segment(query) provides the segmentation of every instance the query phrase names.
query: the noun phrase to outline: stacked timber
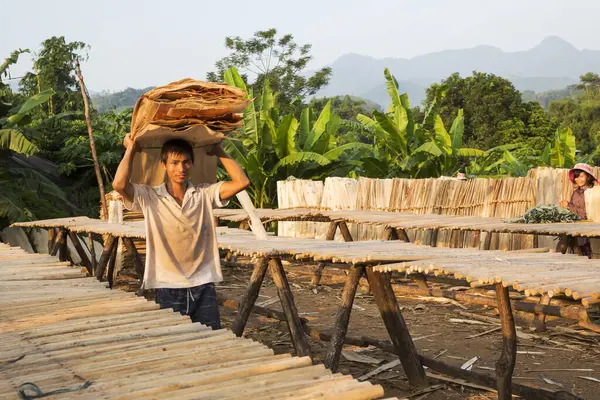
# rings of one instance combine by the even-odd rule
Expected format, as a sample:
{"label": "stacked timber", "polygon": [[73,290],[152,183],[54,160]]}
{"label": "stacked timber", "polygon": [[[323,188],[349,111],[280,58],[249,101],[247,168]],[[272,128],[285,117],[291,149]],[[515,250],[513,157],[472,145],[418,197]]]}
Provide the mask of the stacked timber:
{"label": "stacked timber", "polygon": [[384,394],[381,386],[357,381],[351,377],[332,373],[322,365],[313,365],[310,357],[294,357],[288,354],[275,355],[272,349],[250,339],[238,338],[229,329],[214,330],[168,309],[159,309],[158,305],[129,293],[107,289],[104,285],[53,257],[27,253],[0,243],[0,362],[0,397],[6,399],[24,398],[18,394],[19,389],[32,398],[41,396],[33,391],[36,387],[45,394],[56,391],[51,398],[64,399],[134,399],[141,398],[168,399],[214,398],[225,399],[278,399],[292,397],[302,399],[316,398],[332,400],[342,398],[365,400],[380,398]]}
{"label": "stacked timber", "polygon": [[[388,210],[393,187],[393,179],[380,179],[360,178],[358,182],[358,191],[355,210]],[[360,224],[357,229],[356,236],[357,240],[367,240],[379,238],[383,236],[385,227],[368,224]]]}
{"label": "stacked timber", "polygon": [[[304,208],[319,208],[322,200],[324,184],[320,181],[305,180],[297,179],[290,179],[277,182],[277,192],[278,206],[280,209],[301,207]],[[282,222],[278,223],[278,236],[301,237],[318,237],[323,229],[318,223],[312,222],[303,221],[299,222]]]}
{"label": "stacked timber", "polygon": [[[323,193],[320,208],[323,210],[333,211],[354,210],[356,206],[358,195],[358,190],[359,182],[351,178],[329,177],[325,179]],[[325,239],[329,223],[320,223],[319,227],[320,229],[316,238]],[[347,224],[350,234],[354,238],[358,237],[359,227],[355,224]],[[337,230],[333,240],[343,241],[343,236],[339,230]]]}

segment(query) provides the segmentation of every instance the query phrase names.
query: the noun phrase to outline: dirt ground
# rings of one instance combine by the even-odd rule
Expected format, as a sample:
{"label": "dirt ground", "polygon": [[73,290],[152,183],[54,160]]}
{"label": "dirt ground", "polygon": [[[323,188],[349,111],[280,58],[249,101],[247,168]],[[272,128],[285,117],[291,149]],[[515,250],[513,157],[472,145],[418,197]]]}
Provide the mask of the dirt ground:
{"label": "dirt ground", "polygon": [[[557,319],[547,320],[548,332],[537,333],[531,328],[532,318],[530,314],[516,312],[516,320],[519,331],[532,336],[527,339],[519,338],[517,361],[513,382],[554,390],[566,390],[585,399],[600,399],[600,334],[579,330],[572,321]],[[487,333],[498,325],[464,315],[470,313],[497,318],[496,309],[482,306],[465,304],[427,297],[398,297],[400,306],[419,353],[459,367],[473,358],[478,357],[471,370],[492,373],[499,354],[501,335],[499,330]],[[286,265],[289,280],[300,316],[309,320],[309,326],[323,332],[331,332],[338,306],[343,285],[339,283],[328,283],[326,269],[322,285],[315,291],[310,284],[312,265],[304,265],[306,272],[298,273],[298,265]],[[495,399],[495,393],[433,378],[429,379],[431,387],[423,392],[411,389],[401,367],[401,365],[367,378],[373,383],[382,385],[387,397],[434,400],[449,399]],[[373,298],[362,288],[355,300],[348,335],[373,337],[384,340],[389,339]],[[252,313],[243,336],[263,343],[278,353],[294,353],[286,323]],[[339,371],[357,378],[398,357],[374,347],[345,346],[344,350],[372,358],[358,362],[341,358]],[[225,281],[217,286],[218,293],[226,298],[239,300],[245,291],[252,269],[249,260],[240,259],[234,266],[223,266]],[[281,311],[276,289],[268,274],[256,304]],[[324,362],[328,342],[310,340],[314,362]],[[230,328],[236,311],[221,307],[222,327]],[[124,270],[118,287],[135,291],[135,287]],[[151,299],[153,294],[149,292],[145,296]],[[483,332],[482,336],[472,337]]]}

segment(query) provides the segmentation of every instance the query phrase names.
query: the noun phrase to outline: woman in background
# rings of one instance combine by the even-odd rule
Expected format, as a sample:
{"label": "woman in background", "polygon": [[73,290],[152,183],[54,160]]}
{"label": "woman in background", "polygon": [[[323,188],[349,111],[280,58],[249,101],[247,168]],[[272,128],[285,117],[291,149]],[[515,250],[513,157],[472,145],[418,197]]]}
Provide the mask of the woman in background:
{"label": "woman in background", "polygon": [[[577,163],[569,172],[569,179],[575,186],[571,196],[571,200],[568,202],[564,200],[560,201],[560,206],[567,208],[574,213],[583,219],[587,219],[587,216],[585,200],[585,191],[588,189],[593,187],[598,181],[592,171],[592,167],[587,164],[581,163]],[[581,253],[589,258],[593,257],[589,239],[585,237],[577,237],[577,245]],[[566,244],[564,238],[559,245],[560,248],[562,243],[563,253],[566,251]]]}

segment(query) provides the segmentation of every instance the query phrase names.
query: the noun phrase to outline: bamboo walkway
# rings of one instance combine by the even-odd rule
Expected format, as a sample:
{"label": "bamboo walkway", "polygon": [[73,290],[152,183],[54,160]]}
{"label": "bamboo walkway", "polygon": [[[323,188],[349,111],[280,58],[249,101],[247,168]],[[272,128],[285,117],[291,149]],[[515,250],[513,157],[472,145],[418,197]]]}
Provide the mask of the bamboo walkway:
{"label": "bamboo walkway", "polygon": [[[30,254],[0,243],[0,398],[19,398],[18,391],[22,384],[33,383],[46,394],[55,392],[47,398],[92,399],[116,398],[121,399],[147,398],[160,399],[246,399],[250,398],[273,399],[376,399],[384,395],[381,386],[355,380],[351,377],[332,373],[322,365],[313,365],[310,357],[293,357],[288,354],[275,355],[271,349],[254,341],[237,337],[229,330],[214,330],[170,310],[160,310],[158,305],[130,293],[109,290],[101,283],[75,268],[48,255]],[[29,396],[36,394],[30,384],[22,387]]]}
{"label": "bamboo walkway", "polygon": [[[337,211],[331,211],[306,208],[292,208],[288,209],[260,209],[256,210],[257,215],[264,221],[301,221],[324,222],[340,221],[387,227],[404,230],[453,230],[476,231],[499,233],[531,234],[546,235],[562,235],[591,237],[600,237],[600,223],[585,222],[571,223],[556,223],[534,224],[506,223],[506,218],[428,214],[401,213],[386,211],[353,210]],[[214,215],[221,219],[236,222],[246,221],[248,217],[244,210],[234,209],[214,209]]]}

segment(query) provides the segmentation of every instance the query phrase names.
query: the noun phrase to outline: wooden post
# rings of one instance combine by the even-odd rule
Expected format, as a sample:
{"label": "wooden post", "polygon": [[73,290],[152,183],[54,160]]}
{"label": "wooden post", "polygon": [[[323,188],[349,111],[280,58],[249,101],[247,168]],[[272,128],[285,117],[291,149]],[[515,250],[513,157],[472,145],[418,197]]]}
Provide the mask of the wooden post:
{"label": "wooden post", "polygon": [[55,236],[52,248],[51,249],[49,254],[52,256],[56,256],[60,247],[62,240],[62,239],[66,233],[65,230],[62,229],[58,231],[58,232]]}
{"label": "wooden post", "polygon": [[109,235],[106,242],[95,272],[95,275],[98,280],[102,281],[103,276],[107,265],[110,258],[117,243],[118,242],[114,236]]}
{"label": "wooden post", "polygon": [[419,359],[418,354],[400,310],[399,306],[391,285],[389,274],[385,274],[374,272],[371,267],[367,267],[366,272],[374,297],[396,353],[400,359],[407,377],[411,385],[419,387],[427,387],[427,380],[423,367]]}
{"label": "wooden post", "polygon": [[278,258],[271,258],[268,263],[269,270],[274,283],[275,283],[282,307],[286,317],[290,334],[297,356],[311,356],[310,348],[308,341],[301,323],[291,290],[280,259]]}
{"label": "wooden post", "polygon": [[332,240],[335,238],[335,234],[337,230],[339,223],[340,222],[334,221],[333,221],[329,224],[325,240]]}
{"label": "wooden post", "polygon": [[336,321],[334,327],[334,333],[328,349],[324,363],[327,368],[334,372],[338,369],[341,352],[348,327],[351,312],[354,299],[359,282],[364,270],[364,266],[358,265],[352,265],[349,270],[343,290],[341,298],[341,303],[336,316]]}
{"label": "wooden post", "polygon": [[340,223],[339,221],[339,228],[341,233],[343,237],[345,242],[351,242],[354,240],[353,239],[347,225],[345,221],[341,221]]}
{"label": "wooden post", "polygon": [[416,283],[418,288],[427,290],[429,289],[426,276],[422,273],[414,273],[416,274],[411,274],[411,276],[414,280]]}
{"label": "wooden post", "polygon": [[405,230],[403,229],[396,228],[395,230],[398,236],[398,239],[405,242],[409,243],[410,241],[410,240]]}
{"label": "wooden post", "polygon": [[123,237],[123,242],[127,250],[131,253],[135,269],[141,282],[143,280],[145,267],[141,260],[138,252],[132,239],[127,237]]}
{"label": "wooden post", "polygon": [[390,227],[386,227],[386,228],[383,235],[383,240],[389,241],[390,240],[398,240],[398,234],[396,230],[394,228]]}
{"label": "wooden post", "polygon": [[97,266],[96,254],[94,245],[93,236],[92,232],[88,232],[88,244],[90,252],[91,260],[91,266],[92,272],[91,271],[92,276],[95,273]]}
{"label": "wooden post", "polygon": [[483,250],[490,250],[491,246],[492,236],[492,232],[488,231],[487,233],[486,231],[486,238],[485,238]]}
{"label": "wooden post", "polygon": [[96,176],[99,187],[102,209],[104,214],[108,219],[108,206],[107,208],[105,193],[95,145],[89,111],[89,102],[88,97],[80,67],[79,61],[75,59],[74,63],[77,76],[79,80],[80,87],[84,103],[84,110],[86,123],[89,137],[92,157]]}
{"label": "wooden post", "polygon": [[112,289],[114,281],[114,271],[116,260],[116,256],[118,251],[119,243],[119,238],[115,238],[115,245],[112,246],[112,251],[108,264],[107,276],[107,280],[109,284],[109,288],[111,288]]}
{"label": "wooden post", "polygon": [[437,239],[439,231],[438,229],[433,229],[430,241],[430,246],[433,247],[437,247]]}
{"label": "wooden post", "polygon": [[66,229],[61,229],[62,234],[60,236],[60,240],[58,243],[58,257],[61,262],[67,261],[68,256],[67,253],[68,249],[67,244],[67,233]]}
{"label": "wooden post", "polygon": [[500,357],[496,364],[496,373],[498,397],[499,400],[510,400],[512,397],[512,376],[516,361],[517,343],[516,332],[509,294],[508,288],[504,287],[502,283],[496,283],[496,292],[499,312],[502,326],[503,340],[502,348]]}
{"label": "wooden post", "polygon": [[57,237],[57,233],[55,228],[49,228],[47,232],[48,232],[48,254],[50,254],[54,245],[55,239]]}
{"label": "wooden post", "polygon": [[[535,314],[533,322],[536,331],[538,332],[542,332],[546,331],[545,318],[546,320],[546,314],[542,312]],[[550,303],[551,298],[547,295],[543,295],[540,300],[538,304],[545,305],[549,305]]]}
{"label": "wooden post", "polygon": [[322,275],[322,273],[324,269],[326,264],[322,262],[320,262],[315,269],[311,280],[311,287],[315,287],[319,286]]}
{"label": "wooden post", "polygon": [[240,222],[238,228],[244,230],[250,230],[250,226],[248,220],[244,220]]}
{"label": "wooden post", "polygon": [[80,242],[76,233],[69,230],[68,234],[69,238],[73,244],[81,260],[82,263],[86,268],[91,277],[92,273],[92,267],[91,263]]}
{"label": "wooden post", "polygon": [[240,308],[232,323],[231,329],[237,337],[241,337],[250,314],[253,308],[262,285],[268,264],[267,263],[267,258],[261,257],[256,261],[250,281],[249,285],[243,298],[240,302]]}

